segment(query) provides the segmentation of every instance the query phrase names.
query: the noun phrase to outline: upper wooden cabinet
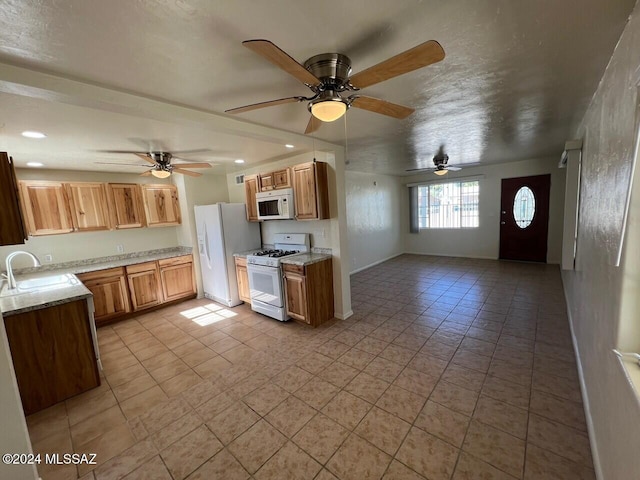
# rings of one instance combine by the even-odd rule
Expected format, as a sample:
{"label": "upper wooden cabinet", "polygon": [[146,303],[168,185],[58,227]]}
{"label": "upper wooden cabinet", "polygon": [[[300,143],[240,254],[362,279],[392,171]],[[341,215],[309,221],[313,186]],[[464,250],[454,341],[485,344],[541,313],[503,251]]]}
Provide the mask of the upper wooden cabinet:
{"label": "upper wooden cabinet", "polygon": [[328,167],[327,163],[321,162],[309,162],[292,167],[293,173],[293,185],[296,214],[296,220],[318,220],[330,218],[327,175]]}
{"label": "upper wooden cabinet", "polygon": [[111,218],[111,223],[114,229],[124,229],[144,227],[145,222],[140,185],[136,184],[115,184],[111,183],[107,185],[107,194],[109,201],[109,207]]}
{"label": "upper wooden cabinet", "polygon": [[291,187],[291,177],[289,168],[285,168],[273,172],[261,174],[259,175],[260,185],[260,191],[267,191],[276,189],[289,188]]}
{"label": "upper wooden cabinet", "polygon": [[33,236],[71,233],[74,229],[72,217],[66,190],[63,183],[46,181],[20,181],[19,185],[29,233]]}
{"label": "upper wooden cabinet", "polygon": [[10,245],[23,244],[27,238],[28,234],[20,204],[18,190],[18,184],[16,180],[13,161],[6,152],[0,152],[0,245]]}
{"label": "upper wooden cabinet", "polygon": [[109,212],[105,184],[101,183],[67,183],[65,185],[70,202],[70,206],[75,230],[80,231],[85,231],[108,230],[110,227]]}
{"label": "upper wooden cabinet", "polygon": [[251,222],[252,221],[258,221],[258,212],[256,200],[256,195],[260,188],[260,179],[258,175],[250,175],[245,177],[244,181],[245,189],[246,206],[247,214],[247,220]]}
{"label": "upper wooden cabinet", "polygon": [[177,190],[176,186],[167,184],[155,185],[146,184],[141,186],[147,226],[151,227],[177,225],[181,224],[181,217]]}

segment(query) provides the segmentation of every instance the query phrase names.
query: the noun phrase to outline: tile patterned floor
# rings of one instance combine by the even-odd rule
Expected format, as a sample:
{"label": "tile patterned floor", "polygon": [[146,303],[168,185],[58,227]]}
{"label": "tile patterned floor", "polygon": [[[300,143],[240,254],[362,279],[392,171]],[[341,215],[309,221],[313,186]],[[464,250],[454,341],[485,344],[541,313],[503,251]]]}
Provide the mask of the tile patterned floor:
{"label": "tile patterned floor", "polygon": [[105,375],[102,386],[27,418],[35,452],[96,452],[99,466],[42,467],[42,479],[248,479],[355,480],[378,479],[595,479],[558,267],[438,257],[404,255],[352,276],[353,317],[314,330],[292,323],[283,324],[254,313],[246,306],[227,309],[200,299],[147,314],[98,330]]}

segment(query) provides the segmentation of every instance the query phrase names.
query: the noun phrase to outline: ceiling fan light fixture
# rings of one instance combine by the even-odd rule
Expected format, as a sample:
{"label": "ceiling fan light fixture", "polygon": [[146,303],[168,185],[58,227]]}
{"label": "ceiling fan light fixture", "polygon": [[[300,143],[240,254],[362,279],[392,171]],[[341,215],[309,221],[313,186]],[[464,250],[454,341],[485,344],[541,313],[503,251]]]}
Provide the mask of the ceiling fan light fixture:
{"label": "ceiling fan light fixture", "polygon": [[447,174],[448,170],[446,169],[439,169],[434,171],[435,174],[441,176]]}
{"label": "ceiling fan light fixture", "polygon": [[312,104],[310,109],[313,116],[324,122],[332,122],[342,117],[346,112],[347,108],[347,104],[341,100],[326,100]]}
{"label": "ceiling fan light fixture", "polygon": [[164,170],[152,170],[151,173],[154,177],[162,179],[169,177],[171,174],[171,172]]}

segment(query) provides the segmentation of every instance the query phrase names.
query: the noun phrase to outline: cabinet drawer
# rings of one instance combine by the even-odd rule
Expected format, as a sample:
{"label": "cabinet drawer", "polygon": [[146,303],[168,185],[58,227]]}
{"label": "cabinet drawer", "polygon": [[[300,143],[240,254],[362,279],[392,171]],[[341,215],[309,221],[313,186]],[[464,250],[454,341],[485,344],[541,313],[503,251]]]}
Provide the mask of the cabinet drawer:
{"label": "cabinet drawer", "polygon": [[106,269],[97,271],[79,274],[77,276],[80,281],[84,283],[88,281],[98,280],[100,279],[121,276],[125,274],[123,267],[118,267],[116,268]]}
{"label": "cabinet drawer", "polygon": [[148,262],[132,265],[126,267],[126,273],[131,274],[154,270],[157,268],[157,263],[154,261]]}
{"label": "cabinet drawer", "polygon": [[191,255],[186,255],[182,256],[163,259],[159,260],[158,263],[160,267],[163,267],[183,264],[187,263],[191,263],[193,260]]}
{"label": "cabinet drawer", "polygon": [[305,266],[301,265],[287,264],[283,264],[283,270],[286,272],[295,273],[301,275],[305,275]]}
{"label": "cabinet drawer", "polygon": [[234,257],[235,259],[235,264],[238,266],[246,266],[247,264],[247,259],[244,257]]}

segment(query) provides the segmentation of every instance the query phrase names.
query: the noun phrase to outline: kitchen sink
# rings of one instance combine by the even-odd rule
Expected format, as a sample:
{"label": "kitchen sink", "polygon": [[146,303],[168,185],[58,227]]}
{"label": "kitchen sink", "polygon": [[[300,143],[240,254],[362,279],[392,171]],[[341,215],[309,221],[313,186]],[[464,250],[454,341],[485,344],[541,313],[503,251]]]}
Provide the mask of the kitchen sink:
{"label": "kitchen sink", "polygon": [[70,274],[60,274],[17,281],[17,287],[13,290],[9,290],[7,284],[4,285],[0,293],[0,297],[10,296],[27,293],[32,293],[38,291],[45,291],[79,284],[79,280],[74,276]]}

